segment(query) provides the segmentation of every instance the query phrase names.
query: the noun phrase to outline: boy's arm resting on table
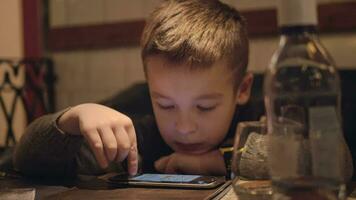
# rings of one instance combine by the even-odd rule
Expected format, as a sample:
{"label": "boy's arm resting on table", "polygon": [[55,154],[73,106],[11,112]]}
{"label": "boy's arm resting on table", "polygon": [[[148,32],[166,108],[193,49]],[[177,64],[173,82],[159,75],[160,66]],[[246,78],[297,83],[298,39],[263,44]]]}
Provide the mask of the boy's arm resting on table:
{"label": "boy's arm resting on table", "polygon": [[29,125],[16,147],[13,160],[15,168],[24,174],[30,176],[43,176],[47,177],[52,176],[64,177],[68,176],[72,176],[76,173],[77,165],[76,167],[75,156],[79,151],[83,142],[82,136],[75,136],[62,133],[58,128],[56,124],[56,121],[66,110],[60,112],[43,116],[37,119]]}
{"label": "boy's arm resting on table", "polygon": [[[71,175],[82,174],[87,174],[96,175],[111,171],[123,171],[121,162],[111,162],[108,167],[104,169],[100,167],[90,146],[87,140],[81,135],[70,134],[63,131],[65,127],[58,128],[59,118],[70,109],[66,109],[57,113],[44,116],[36,120],[29,125],[21,140],[17,145],[13,160],[16,168],[26,175],[37,176],[41,175],[47,177],[53,176],[64,177]],[[147,85],[148,84],[145,83],[136,85],[101,103],[116,110],[123,110],[124,113],[132,118],[131,114],[145,114],[152,113],[152,109],[148,106],[149,108],[144,109],[150,102]],[[94,112],[101,118],[105,119],[109,117],[100,117],[99,112]],[[142,102],[146,102],[143,107]]]}
{"label": "boy's arm resting on table", "polygon": [[128,164],[128,170],[130,174],[136,174],[138,161],[135,131],[131,119],[125,115],[117,111],[105,106],[97,104],[81,104],[70,109],[55,114],[43,116],[31,123],[15,149],[14,164],[16,169],[29,176],[60,177],[66,178],[77,174],[99,175],[106,172],[122,170],[121,163],[126,157]]}
{"label": "boy's arm resting on table", "polygon": [[162,173],[178,173],[193,174],[216,175],[226,175],[226,169],[223,157],[219,150],[214,150],[201,154],[196,154],[198,155],[191,154],[173,153],[170,155],[162,157],[155,162],[155,166],[156,170]]}

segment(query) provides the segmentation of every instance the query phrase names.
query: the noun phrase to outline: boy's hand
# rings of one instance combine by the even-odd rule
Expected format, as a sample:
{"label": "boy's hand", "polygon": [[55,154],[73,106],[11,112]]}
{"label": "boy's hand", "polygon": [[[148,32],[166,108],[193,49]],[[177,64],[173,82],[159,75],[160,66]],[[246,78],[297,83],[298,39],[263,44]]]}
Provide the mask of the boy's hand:
{"label": "boy's hand", "polygon": [[225,175],[226,171],[224,161],[222,156],[219,150],[215,150],[202,154],[197,155],[191,154],[171,153],[171,155],[167,156],[161,158],[155,162],[155,166],[156,170],[162,173],[170,173],[177,174],[175,173],[191,174],[195,174],[218,175]]}
{"label": "boy's hand", "polygon": [[128,166],[128,170],[131,175],[137,174],[138,161],[136,135],[133,124],[130,118],[123,114],[105,106],[97,104],[82,104],[72,108],[66,112],[58,119],[58,127],[68,134],[78,135],[82,134],[88,142],[95,155],[97,161],[102,168],[106,168],[110,162],[115,160],[121,162],[127,157]]}

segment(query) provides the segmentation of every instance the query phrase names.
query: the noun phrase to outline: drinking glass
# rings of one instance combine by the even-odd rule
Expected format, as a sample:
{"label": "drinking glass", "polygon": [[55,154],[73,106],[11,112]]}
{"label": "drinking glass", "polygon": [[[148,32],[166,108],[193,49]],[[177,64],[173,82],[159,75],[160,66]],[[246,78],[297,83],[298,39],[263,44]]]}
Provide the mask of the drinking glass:
{"label": "drinking glass", "polygon": [[267,134],[265,119],[260,121],[240,122],[238,125],[234,143],[232,163],[232,184],[234,191],[240,200],[259,199],[270,199],[272,194],[271,183],[269,179],[267,156]]}

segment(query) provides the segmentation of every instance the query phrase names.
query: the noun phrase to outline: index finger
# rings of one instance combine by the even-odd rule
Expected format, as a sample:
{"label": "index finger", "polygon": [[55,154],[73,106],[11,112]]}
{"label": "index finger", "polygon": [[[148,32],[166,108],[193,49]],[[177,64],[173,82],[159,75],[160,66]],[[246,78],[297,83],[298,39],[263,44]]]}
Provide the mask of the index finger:
{"label": "index finger", "polygon": [[137,174],[138,166],[138,156],[137,145],[136,134],[133,126],[132,124],[126,128],[129,139],[130,139],[131,145],[128,156],[127,161],[129,174],[132,175],[133,175]]}

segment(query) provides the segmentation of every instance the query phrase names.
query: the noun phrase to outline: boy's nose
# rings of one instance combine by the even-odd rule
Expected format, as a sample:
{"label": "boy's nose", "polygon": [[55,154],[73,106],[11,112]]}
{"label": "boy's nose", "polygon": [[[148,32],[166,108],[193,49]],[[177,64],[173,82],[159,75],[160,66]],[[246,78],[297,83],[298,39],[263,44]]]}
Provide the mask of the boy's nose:
{"label": "boy's nose", "polygon": [[175,126],[176,124],[176,129],[179,133],[184,134],[189,134],[193,133],[197,130],[197,126],[193,119],[189,118],[191,117],[184,116],[186,117],[182,116],[177,119]]}

